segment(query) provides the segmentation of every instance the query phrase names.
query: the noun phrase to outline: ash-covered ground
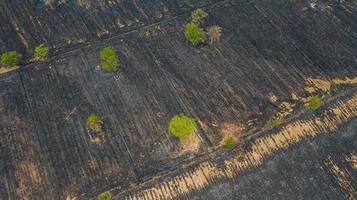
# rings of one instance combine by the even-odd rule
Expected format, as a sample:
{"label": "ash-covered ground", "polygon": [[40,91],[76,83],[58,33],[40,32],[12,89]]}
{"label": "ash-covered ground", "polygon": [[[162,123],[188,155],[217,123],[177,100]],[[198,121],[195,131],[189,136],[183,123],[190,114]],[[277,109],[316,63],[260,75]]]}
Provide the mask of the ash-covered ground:
{"label": "ash-covered ground", "polygon": [[[63,199],[74,197],[81,199],[95,198],[98,194],[110,190],[120,199],[127,194],[141,190],[140,184],[162,176],[165,181],[185,163],[198,163],[222,152],[219,145],[222,138],[218,126],[223,123],[243,124],[246,128],[246,138],[260,133],[269,119],[280,111],[283,101],[297,106],[286,116],[292,118],[302,110],[313,116],[315,112],[303,110],[304,103],[292,97],[294,93],[304,97],[309,95],[305,88],[310,78],[328,81],[349,78],[353,80],[357,75],[357,5],[355,1],[319,1],[315,4],[304,0],[233,0],[211,1],[172,0],[166,1],[157,0],[73,1],[54,1],[47,4],[43,1],[15,1],[5,0],[0,2],[0,51],[17,50],[23,54],[23,67],[0,76],[0,199]],[[337,130],[338,134],[318,136],[277,152],[256,169],[249,170],[232,180],[213,183],[180,199],[344,199],[355,194],[357,173],[342,157],[357,151],[355,116]],[[181,112],[187,113],[199,120],[200,148],[195,152],[183,152],[179,142],[167,133],[167,125],[172,116]],[[218,24],[223,30],[220,42],[212,45],[206,43],[193,48],[183,37],[184,25],[190,21],[191,12],[198,7],[205,9],[209,16],[203,23],[203,28]],[[100,69],[99,50],[109,45],[117,49],[122,66],[116,74],[107,74]],[[99,144],[91,142],[85,119],[92,113],[97,113],[104,117],[107,128],[107,138]],[[51,45],[52,55],[48,61],[39,63],[27,62],[35,46],[40,43]],[[326,97],[326,103],[357,86],[351,81],[335,86],[327,92],[320,88]],[[344,182],[338,182],[342,177],[331,171],[332,161],[348,174],[347,178],[352,187],[344,187]],[[271,101],[271,95],[276,97],[277,101]],[[165,198],[152,196],[153,199]],[[250,142],[247,138],[247,149]]]}

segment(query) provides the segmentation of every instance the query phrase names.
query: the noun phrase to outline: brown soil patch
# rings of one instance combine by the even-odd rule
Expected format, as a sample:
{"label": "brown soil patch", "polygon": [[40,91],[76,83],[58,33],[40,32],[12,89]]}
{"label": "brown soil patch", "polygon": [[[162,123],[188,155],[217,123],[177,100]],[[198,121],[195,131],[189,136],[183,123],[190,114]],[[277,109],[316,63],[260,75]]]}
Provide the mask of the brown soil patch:
{"label": "brown soil patch", "polygon": [[33,190],[37,189],[43,185],[44,181],[44,174],[41,174],[41,172],[44,172],[37,163],[32,162],[28,161],[23,161],[18,165],[16,166],[16,170],[15,174],[17,178],[18,184],[17,193],[21,196],[26,199]]}
{"label": "brown soil patch", "polygon": [[281,103],[279,110],[281,110],[277,113],[276,117],[279,118],[283,118],[288,115],[292,113],[294,110],[295,106],[296,105],[285,101]]}
{"label": "brown soil patch", "polygon": [[92,138],[89,140],[93,143],[99,145],[97,144],[101,144],[102,140],[100,138],[96,137]]}
{"label": "brown soil patch", "polygon": [[311,85],[310,87],[306,87],[305,90],[306,91],[310,93],[313,93],[319,91],[317,90],[322,90],[324,92],[329,92],[331,88],[331,83],[332,82],[319,79],[310,78],[306,79],[306,82]]}
{"label": "brown soil patch", "polygon": [[335,84],[346,84],[350,85],[353,84],[357,84],[357,77],[353,78],[347,78],[347,77],[344,79],[335,79],[331,81]]}
{"label": "brown soil patch", "polygon": [[15,70],[19,68],[18,66],[10,68],[1,67],[0,65],[0,74],[4,74],[11,71]]}
{"label": "brown soil patch", "polygon": [[219,129],[219,133],[223,136],[220,144],[223,145],[224,141],[230,138],[232,138],[238,145],[241,144],[241,140],[242,134],[244,130],[244,126],[243,125],[239,125],[232,123],[224,122],[220,124]]}
{"label": "brown soil patch", "polygon": [[269,100],[273,103],[277,102],[278,98],[272,93],[269,93],[268,96]]}
{"label": "brown soil patch", "polygon": [[66,198],[65,200],[77,200],[77,197],[75,195],[71,194],[68,194],[67,193]]}
{"label": "brown soil patch", "polygon": [[[106,177],[111,177],[116,175],[120,173],[122,169],[120,165],[119,164],[114,162],[110,162],[102,163],[98,164],[98,161],[94,159],[87,161],[87,165],[91,168],[91,170],[103,173]],[[102,166],[99,166],[100,165]]]}
{"label": "brown soil patch", "polygon": [[183,153],[187,152],[196,153],[197,153],[202,143],[202,141],[199,136],[197,132],[195,132],[190,135],[190,136],[180,139],[181,148],[183,149]]}
{"label": "brown soil patch", "polygon": [[104,168],[103,173],[105,176],[110,177],[114,176],[120,173],[122,169],[120,165],[116,163],[108,163]]}
{"label": "brown soil patch", "polygon": [[341,79],[339,78],[328,81],[320,79],[310,78],[306,79],[307,85],[309,85],[304,88],[306,92],[310,93],[310,94],[318,92],[320,90],[324,92],[329,92],[334,85],[339,85],[344,84],[346,85],[357,84],[357,77],[353,78],[349,78],[347,77],[343,79]]}
{"label": "brown soil patch", "polygon": [[308,101],[308,98],[305,98],[300,96],[294,92],[291,94],[291,96],[293,100],[305,103]]}
{"label": "brown soil patch", "polygon": [[353,168],[357,170],[357,154],[352,154],[348,156],[347,155],[346,160],[351,164],[352,168]]}

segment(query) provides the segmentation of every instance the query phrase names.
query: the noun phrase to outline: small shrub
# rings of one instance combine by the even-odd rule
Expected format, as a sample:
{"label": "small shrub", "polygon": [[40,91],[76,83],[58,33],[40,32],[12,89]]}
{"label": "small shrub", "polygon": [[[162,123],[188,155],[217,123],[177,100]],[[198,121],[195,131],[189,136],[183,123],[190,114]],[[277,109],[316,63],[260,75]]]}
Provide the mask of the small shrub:
{"label": "small shrub", "polygon": [[170,133],[171,133],[176,137],[180,139],[188,136],[195,130],[197,125],[195,119],[192,118],[181,113],[182,114],[176,115],[171,119],[171,120],[168,128]]}
{"label": "small shrub", "polygon": [[222,28],[220,26],[216,25],[212,26],[208,29],[208,35],[210,42],[210,44],[213,44],[215,42],[219,42],[220,40],[220,38],[222,34]]}
{"label": "small shrub", "polygon": [[9,67],[14,67],[19,64],[21,56],[20,55],[20,54],[15,51],[8,51],[10,52],[6,52],[2,54],[1,59],[2,65],[3,63],[6,67],[11,68]]}
{"label": "small shrub", "polygon": [[189,164],[182,164],[181,169],[185,170],[192,166],[192,163],[187,163]]}
{"label": "small shrub", "polygon": [[224,143],[223,145],[224,149],[229,150],[233,150],[235,147],[236,149],[237,143],[233,138],[229,138],[225,140],[224,139]]}
{"label": "small shrub", "polygon": [[42,61],[47,59],[48,58],[49,48],[43,44],[38,45],[35,49],[34,58],[34,60],[38,61]]}
{"label": "small shrub", "polygon": [[102,66],[105,72],[111,73],[117,71],[120,65],[120,62],[117,54],[114,48],[112,47],[106,47],[100,51],[100,55]]}
{"label": "small shrub", "polygon": [[101,194],[100,194],[97,199],[100,200],[111,200],[112,199],[111,194],[110,192],[105,192]]}
{"label": "small shrub", "polygon": [[102,126],[103,122],[101,118],[101,117],[97,116],[99,115],[92,114],[88,116],[87,121],[87,127],[91,130],[96,132],[100,132],[102,130]]}
{"label": "small shrub", "polygon": [[186,25],[185,36],[188,41],[193,45],[195,46],[200,43],[202,43],[206,40],[206,36],[205,33],[197,24],[193,23],[189,23],[187,24]]}
{"label": "small shrub", "polygon": [[319,107],[321,103],[321,96],[319,95],[316,95],[312,96],[309,98],[308,105],[309,108],[314,111],[317,110],[318,106]]}
{"label": "small shrub", "polygon": [[267,128],[270,129],[271,129],[283,123],[283,120],[279,118],[271,118],[273,119],[269,119],[266,125]]}
{"label": "small shrub", "polygon": [[192,12],[192,22],[196,24],[198,24],[202,21],[201,20],[208,16],[208,15],[204,10],[199,8]]}

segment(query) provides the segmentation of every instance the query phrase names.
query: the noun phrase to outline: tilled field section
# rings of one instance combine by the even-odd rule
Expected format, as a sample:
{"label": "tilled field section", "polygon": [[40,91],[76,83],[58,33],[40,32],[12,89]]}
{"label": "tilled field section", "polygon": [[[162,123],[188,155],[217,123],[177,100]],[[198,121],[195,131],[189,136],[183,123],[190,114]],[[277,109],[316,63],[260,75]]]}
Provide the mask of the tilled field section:
{"label": "tilled field section", "polygon": [[[302,96],[307,95],[305,87],[309,79],[331,97],[344,94],[345,90],[356,87],[357,65],[357,6],[355,1],[344,1],[340,4],[326,1],[311,9],[305,1],[245,0],[217,1],[112,1],[111,5],[89,0],[79,6],[78,1],[67,1],[52,8],[37,1],[32,4],[28,1],[21,3],[6,1],[0,1],[0,48],[9,50],[13,48],[29,54],[38,42],[45,42],[62,51],[47,62],[33,64],[0,76],[0,199],[65,199],[75,196],[79,199],[88,199],[110,189],[121,198],[139,198],[133,190],[140,183],[155,179],[182,167],[183,163],[200,162],[215,153],[222,138],[217,127],[223,123],[243,124],[247,131],[247,136],[264,127],[266,121],[279,111],[281,101],[299,105],[295,94]],[[344,138],[335,141],[328,136],[314,139],[328,142],[312,150],[305,150],[313,155],[326,156],[325,166],[330,175],[326,175],[327,179],[334,177],[335,187],[347,192],[335,194],[338,196],[352,194],[346,182],[340,181],[345,177],[356,180],[355,172],[348,176],[341,175],[340,170],[354,171],[341,166],[340,158],[342,154],[353,160],[353,149],[357,149],[356,143],[347,144],[348,149],[339,150],[348,139]],[[182,28],[190,20],[191,10],[202,5],[210,16],[201,25],[207,27],[217,24],[222,27],[223,33],[220,42],[212,45],[207,43],[194,48],[185,41]],[[200,144],[197,152],[183,151],[179,141],[167,134],[167,125],[172,116],[182,112],[198,119],[199,128],[196,134]],[[314,148],[305,143],[286,153],[275,150],[277,157],[273,163],[283,166],[280,170],[289,170],[295,161],[301,167],[293,173],[284,172],[289,180],[304,168],[296,149]],[[109,45],[117,49],[122,65],[116,74],[107,74],[100,69],[99,50]],[[94,112],[104,117],[107,129],[106,139],[99,143],[93,142],[86,126],[86,117]],[[238,189],[247,192],[233,196],[239,198],[255,198],[248,195],[246,182],[254,183],[260,175],[248,175],[241,184],[237,178]],[[302,190],[288,189],[281,191],[265,188],[270,193],[289,193],[280,197],[285,199]],[[70,49],[72,43],[62,41],[82,39],[86,43]],[[323,83],[332,80],[335,89],[331,90],[331,85],[325,90]],[[282,160],[288,159],[286,155],[294,161],[288,162],[286,169]],[[340,126],[354,119],[355,115],[345,120]],[[273,172],[262,170],[266,177]],[[172,192],[172,197],[185,198]],[[97,34],[101,31],[109,32],[103,36]],[[27,20],[37,20],[32,26]],[[310,158],[309,162],[314,162],[321,159]],[[305,169],[311,169],[312,164],[307,164]],[[301,198],[314,198],[313,194]],[[256,199],[264,197],[262,192]],[[270,96],[277,99],[272,103]],[[331,128],[325,131],[339,131]],[[345,125],[355,130],[355,126]]]}
{"label": "tilled field section", "polygon": [[143,200],[162,199],[264,199],[268,197],[282,199],[353,199],[357,196],[355,163],[356,159],[356,136],[357,96],[355,90],[334,101],[329,105],[320,110],[320,113],[314,116],[308,115],[295,119],[273,132],[262,133],[251,141],[250,148],[229,157],[220,156],[206,160],[188,169],[182,169],[176,174],[164,177],[159,182],[153,181],[137,187],[129,194],[119,195],[114,199]]}
{"label": "tilled field section", "polygon": [[68,51],[67,47],[74,47],[102,38],[110,37],[112,34],[124,32],[178,15],[186,11],[189,11],[198,6],[204,6],[223,1],[205,0],[116,0],[109,1],[95,0],[27,0],[23,1],[19,0],[4,0],[0,2],[0,50],[10,49],[19,51],[26,55],[33,52],[34,47],[40,43],[45,43],[58,50]]}
{"label": "tilled field section", "polygon": [[[246,199],[322,199],[328,199],[332,200],[341,199],[355,199],[357,195],[356,179],[357,175],[357,169],[352,167],[356,160],[350,159],[357,155],[354,151],[350,151],[356,149],[356,131],[357,121],[355,120],[341,127],[339,131],[328,135],[319,136],[315,139],[310,139],[290,148],[286,151],[281,151],[269,159],[266,160],[263,165],[258,168],[252,168],[243,173],[235,179],[225,178],[217,179],[208,184],[201,190],[195,190],[177,199],[198,200],[212,199],[219,200]],[[147,196],[152,196],[156,199],[165,199],[161,192],[149,194]],[[123,199],[121,196],[116,199]]]}

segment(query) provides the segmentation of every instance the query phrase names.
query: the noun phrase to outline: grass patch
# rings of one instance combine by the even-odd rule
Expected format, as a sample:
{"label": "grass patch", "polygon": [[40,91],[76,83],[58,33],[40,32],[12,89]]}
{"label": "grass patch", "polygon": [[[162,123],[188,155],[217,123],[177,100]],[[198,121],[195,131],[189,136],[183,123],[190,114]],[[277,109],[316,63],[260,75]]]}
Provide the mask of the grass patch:
{"label": "grass patch", "polygon": [[191,163],[182,164],[181,169],[185,170],[191,167],[196,163],[194,162],[189,162]]}
{"label": "grass patch", "polygon": [[192,22],[196,24],[199,24],[201,21],[203,19],[209,15],[202,9],[199,8],[197,9],[196,10],[192,12]]}
{"label": "grass patch", "polygon": [[103,193],[97,196],[99,197],[96,199],[101,200],[111,200],[112,199],[111,194],[110,192],[105,192]]}
{"label": "grass patch", "polygon": [[196,128],[197,125],[195,119],[185,115],[181,113],[182,114],[176,115],[171,119],[171,120],[168,128],[170,133],[174,135],[175,137],[180,139],[188,136],[191,135]]}
{"label": "grass patch", "polygon": [[315,111],[316,110],[320,107],[322,99],[323,98],[319,95],[313,95],[315,96],[311,96],[308,101],[308,106],[311,110]]}
{"label": "grass patch", "polygon": [[2,64],[6,66],[8,68],[14,67],[18,65],[20,61],[21,57],[19,53],[15,51],[8,51],[10,52],[6,52],[2,54],[1,59]]}
{"label": "grass patch", "polygon": [[283,123],[283,120],[280,118],[272,118],[273,119],[269,119],[267,122],[266,127],[269,129],[271,129]]}
{"label": "grass patch", "polygon": [[105,72],[110,73],[117,71],[120,65],[120,61],[117,54],[115,49],[112,47],[107,47],[103,49],[100,52],[101,63],[103,68]]}
{"label": "grass patch", "polygon": [[237,144],[237,143],[233,138],[229,138],[225,140],[224,141],[223,145],[224,149],[228,150],[232,150],[236,148]]}

